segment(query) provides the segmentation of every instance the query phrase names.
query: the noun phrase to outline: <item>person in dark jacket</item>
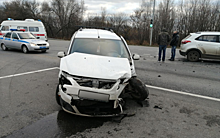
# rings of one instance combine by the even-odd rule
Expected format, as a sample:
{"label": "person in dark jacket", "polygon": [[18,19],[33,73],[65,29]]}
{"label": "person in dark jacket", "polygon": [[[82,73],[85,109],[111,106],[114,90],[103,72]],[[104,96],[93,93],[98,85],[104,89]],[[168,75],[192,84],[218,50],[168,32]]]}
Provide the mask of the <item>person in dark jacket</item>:
{"label": "person in dark jacket", "polygon": [[173,61],[175,60],[176,48],[178,44],[179,38],[179,33],[176,31],[174,31],[173,34],[172,39],[170,44],[172,48],[171,49],[171,58],[168,60]]}
{"label": "person in dark jacket", "polygon": [[162,59],[163,63],[165,60],[166,48],[169,43],[170,39],[170,37],[166,30],[167,29],[162,29],[162,31],[158,36],[158,41],[157,42],[159,46],[159,50],[158,61],[159,63],[161,60],[161,55],[163,51],[163,53]]}

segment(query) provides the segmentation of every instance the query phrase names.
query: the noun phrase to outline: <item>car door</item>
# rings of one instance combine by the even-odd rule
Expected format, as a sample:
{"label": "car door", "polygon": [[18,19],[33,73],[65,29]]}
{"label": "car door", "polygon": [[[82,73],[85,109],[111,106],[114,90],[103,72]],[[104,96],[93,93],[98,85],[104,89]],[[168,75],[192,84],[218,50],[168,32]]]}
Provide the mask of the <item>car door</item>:
{"label": "car door", "polygon": [[20,49],[20,45],[19,38],[17,34],[18,33],[13,32],[12,35],[11,39],[12,37],[11,46],[11,47],[16,49]]}
{"label": "car door", "polygon": [[11,47],[11,32],[9,32],[5,34],[4,39],[4,43],[7,47]]}
{"label": "car door", "polygon": [[196,39],[197,43],[197,47],[202,51],[205,56],[211,56],[218,55],[219,49],[220,42],[219,44],[218,39],[218,35],[203,35],[201,36]]}

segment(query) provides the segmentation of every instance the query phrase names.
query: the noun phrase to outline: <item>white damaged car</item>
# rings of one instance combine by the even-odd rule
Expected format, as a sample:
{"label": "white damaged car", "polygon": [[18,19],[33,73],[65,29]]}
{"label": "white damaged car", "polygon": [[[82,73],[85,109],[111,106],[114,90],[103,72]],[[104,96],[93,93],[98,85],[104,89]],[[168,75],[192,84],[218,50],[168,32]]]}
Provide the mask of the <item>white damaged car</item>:
{"label": "white damaged car", "polygon": [[72,37],[67,54],[64,52],[59,52],[57,56],[61,58],[60,64],[59,81],[56,92],[56,99],[58,104],[66,111],[73,114],[85,116],[116,116],[123,113],[123,104],[125,103],[123,99],[128,94],[136,100],[141,101],[145,100],[149,94],[147,87],[138,79],[137,79],[133,60],[137,60],[141,57],[136,54],[132,56],[124,39],[118,36],[111,30],[93,29],[84,29],[80,28]]}

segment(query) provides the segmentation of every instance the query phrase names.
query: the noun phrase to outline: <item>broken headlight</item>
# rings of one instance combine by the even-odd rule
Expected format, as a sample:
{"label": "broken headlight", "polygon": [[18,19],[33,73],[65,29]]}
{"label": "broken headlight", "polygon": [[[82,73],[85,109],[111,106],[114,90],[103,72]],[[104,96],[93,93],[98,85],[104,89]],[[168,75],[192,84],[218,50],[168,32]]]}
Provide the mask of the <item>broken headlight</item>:
{"label": "broken headlight", "polygon": [[66,84],[69,85],[73,85],[71,83],[67,78],[68,75],[69,77],[68,73],[67,73],[63,71],[62,70],[61,76],[59,80],[60,84],[62,85]]}

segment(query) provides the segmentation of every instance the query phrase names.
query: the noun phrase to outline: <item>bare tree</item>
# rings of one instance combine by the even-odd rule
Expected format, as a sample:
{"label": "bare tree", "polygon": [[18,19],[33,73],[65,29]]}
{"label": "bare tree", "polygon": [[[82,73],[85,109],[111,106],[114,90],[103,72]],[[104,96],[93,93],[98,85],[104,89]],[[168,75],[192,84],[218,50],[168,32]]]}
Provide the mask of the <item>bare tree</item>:
{"label": "bare tree", "polygon": [[[49,37],[66,38],[70,38],[74,31],[78,29],[76,26],[82,25],[102,27],[113,27],[115,32],[120,35],[123,35],[130,42],[141,45],[149,42],[149,35],[150,27],[149,27],[152,11],[153,0],[143,0],[139,8],[135,10],[132,15],[127,15],[124,13],[118,13],[108,14],[105,8],[101,7],[101,11],[95,15],[90,16],[86,19],[84,19],[84,15],[86,8],[83,0],[79,1],[75,0],[51,0],[51,2],[45,2],[39,3],[35,1],[21,0],[11,0],[13,1],[3,2],[3,5],[0,5],[0,20],[2,21],[8,18],[19,19],[33,18],[34,19],[41,19],[45,26]],[[162,28],[166,28],[171,35],[173,30],[178,30],[180,33],[180,39],[184,38],[188,34],[193,32],[204,31],[220,31],[220,1],[204,0],[161,0],[160,3],[157,3],[156,8],[154,19],[153,34],[153,44],[156,43],[156,39]]]}

